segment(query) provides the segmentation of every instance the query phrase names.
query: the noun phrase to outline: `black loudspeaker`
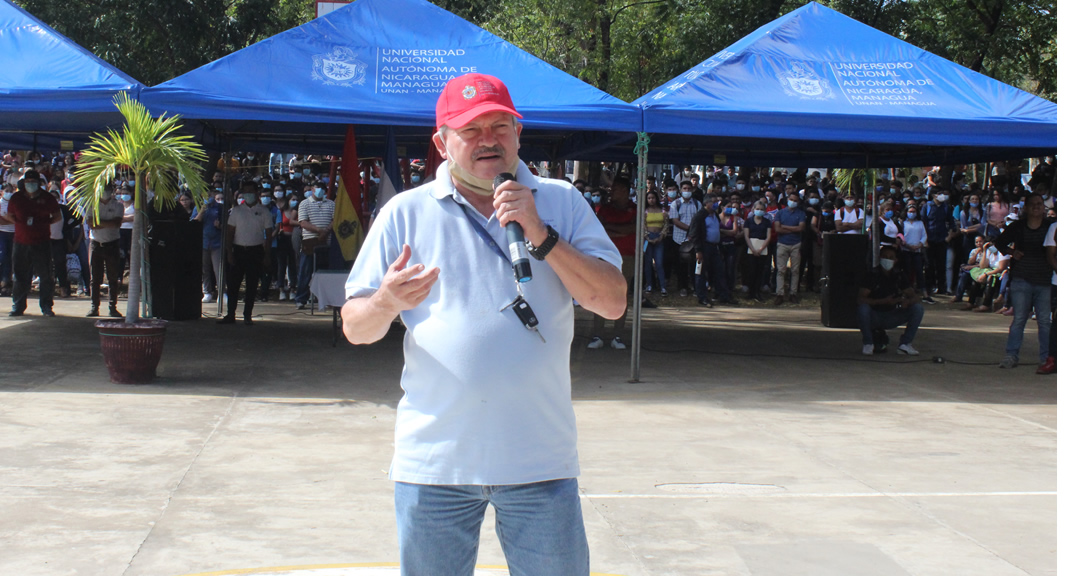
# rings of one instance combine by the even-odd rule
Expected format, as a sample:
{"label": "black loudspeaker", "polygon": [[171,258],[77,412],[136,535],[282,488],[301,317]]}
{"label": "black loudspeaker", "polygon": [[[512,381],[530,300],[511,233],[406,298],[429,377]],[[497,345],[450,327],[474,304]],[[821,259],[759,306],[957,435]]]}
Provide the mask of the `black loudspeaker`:
{"label": "black loudspeaker", "polygon": [[149,235],[150,244],[149,257],[151,289],[151,316],[172,321],[188,320],[201,317],[202,306],[201,271],[202,226],[200,222],[192,222],[182,218],[163,215],[152,220]]}
{"label": "black loudspeaker", "polygon": [[173,253],[174,279],[174,310],[175,320],[199,319],[202,314],[202,238],[203,230],[202,223],[197,221],[184,220],[176,223],[175,248]]}
{"label": "black loudspeaker", "polygon": [[172,252],[175,241],[175,227],[173,221],[161,219],[151,220],[151,225],[149,231],[149,261],[151,296],[150,305],[150,312],[151,316],[168,320],[174,320],[174,280],[176,276],[172,263]]}
{"label": "black loudspeaker", "polygon": [[821,320],[824,326],[835,328],[857,328],[856,307],[859,281],[867,269],[867,255],[869,247],[869,236],[865,234],[824,234],[824,238],[822,259]]}

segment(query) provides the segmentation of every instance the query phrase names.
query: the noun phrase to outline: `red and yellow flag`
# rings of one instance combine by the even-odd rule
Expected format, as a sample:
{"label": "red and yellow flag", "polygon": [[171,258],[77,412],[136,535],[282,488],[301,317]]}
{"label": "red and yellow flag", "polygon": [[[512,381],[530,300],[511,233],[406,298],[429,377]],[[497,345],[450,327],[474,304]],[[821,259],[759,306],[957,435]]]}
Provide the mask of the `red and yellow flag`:
{"label": "red and yellow flag", "polygon": [[352,261],[356,258],[364,239],[364,230],[359,218],[361,201],[359,166],[353,126],[349,125],[346,133],[341,165],[338,175],[338,184],[333,225],[333,229],[345,261]]}

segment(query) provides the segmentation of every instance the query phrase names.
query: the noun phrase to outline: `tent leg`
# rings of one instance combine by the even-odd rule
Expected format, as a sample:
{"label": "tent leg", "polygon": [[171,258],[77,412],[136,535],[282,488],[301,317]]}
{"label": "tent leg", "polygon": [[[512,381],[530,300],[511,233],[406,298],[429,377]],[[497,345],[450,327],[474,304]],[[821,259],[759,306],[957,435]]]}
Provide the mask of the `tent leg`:
{"label": "tent leg", "polygon": [[227,290],[227,262],[225,241],[228,213],[231,205],[230,172],[232,153],[230,138],[226,138],[226,156],[224,164],[223,184],[224,202],[219,214],[220,230],[222,242],[221,242],[216,282],[218,290],[217,307],[217,315],[224,318],[224,301]]}
{"label": "tent leg", "polygon": [[[644,255],[642,242],[638,241],[635,245],[635,257],[633,290],[633,315],[631,345],[631,362],[630,381],[635,383],[640,381],[641,300],[643,279],[642,274]],[[637,230],[643,230],[645,219],[644,200],[647,190],[643,191],[641,187],[646,185],[646,176],[649,139],[646,132],[639,132],[635,151],[637,158],[638,175],[637,180]],[[641,235],[637,234],[639,241]]]}
{"label": "tent leg", "polygon": [[880,262],[880,242],[881,242],[878,223],[879,219],[878,200],[876,193],[876,177],[870,168],[870,159],[868,155],[866,162],[865,181],[865,185],[871,199],[871,204],[870,208],[872,225],[870,231],[871,241],[872,267],[877,267]]}

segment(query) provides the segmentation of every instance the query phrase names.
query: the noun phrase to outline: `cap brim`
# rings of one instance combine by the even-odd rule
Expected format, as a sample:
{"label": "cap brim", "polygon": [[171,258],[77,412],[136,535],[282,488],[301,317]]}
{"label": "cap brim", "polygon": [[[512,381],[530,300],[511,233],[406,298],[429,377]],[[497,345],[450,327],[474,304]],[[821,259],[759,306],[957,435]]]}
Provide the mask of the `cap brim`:
{"label": "cap brim", "polygon": [[445,121],[445,125],[452,129],[458,129],[466,125],[479,116],[487,113],[496,111],[508,113],[522,120],[522,116],[517,111],[502,104],[490,102],[475,106]]}

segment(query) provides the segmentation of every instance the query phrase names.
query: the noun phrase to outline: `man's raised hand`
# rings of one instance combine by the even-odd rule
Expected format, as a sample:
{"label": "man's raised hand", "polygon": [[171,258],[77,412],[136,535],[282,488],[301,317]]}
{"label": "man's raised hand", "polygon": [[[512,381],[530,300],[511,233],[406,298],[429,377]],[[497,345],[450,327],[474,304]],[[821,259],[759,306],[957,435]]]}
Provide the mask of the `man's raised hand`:
{"label": "man's raised hand", "polygon": [[437,267],[426,269],[423,264],[407,265],[411,255],[410,245],[404,244],[400,255],[390,266],[385,275],[379,288],[372,297],[372,303],[397,313],[417,307],[430,293],[440,271]]}

